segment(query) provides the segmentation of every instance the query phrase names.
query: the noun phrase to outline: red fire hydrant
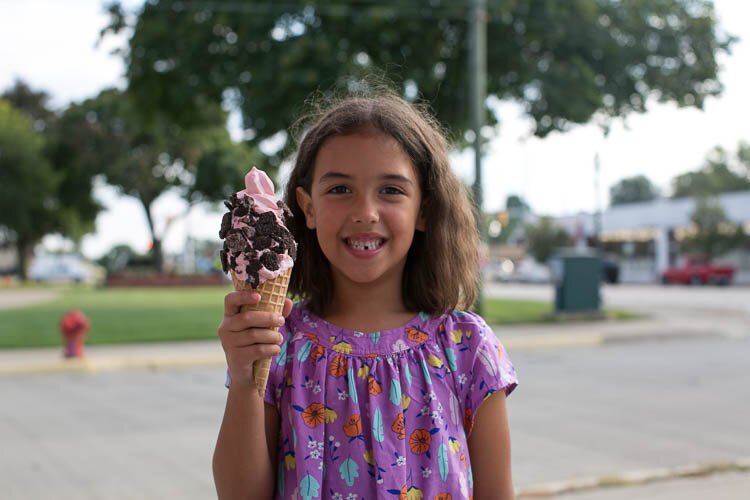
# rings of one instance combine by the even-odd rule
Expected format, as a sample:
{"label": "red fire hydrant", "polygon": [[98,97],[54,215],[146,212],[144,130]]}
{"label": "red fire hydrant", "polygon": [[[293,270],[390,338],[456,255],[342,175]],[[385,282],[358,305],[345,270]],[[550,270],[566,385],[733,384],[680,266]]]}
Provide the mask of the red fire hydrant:
{"label": "red fire hydrant", "polygon": [[62,334],[64,347],[63,352],[65,358],[80,358],[84,357],[84,340],[90,328],[90,321],[80,310],[70,310],[63,315],[60,321],[60,329]]}

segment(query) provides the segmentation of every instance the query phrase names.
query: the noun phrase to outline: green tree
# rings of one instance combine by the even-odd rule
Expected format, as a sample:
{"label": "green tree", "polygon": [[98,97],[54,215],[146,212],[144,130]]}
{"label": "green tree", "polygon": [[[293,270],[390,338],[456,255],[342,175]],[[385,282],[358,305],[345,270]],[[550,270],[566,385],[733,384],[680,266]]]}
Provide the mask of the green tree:
{"label": "green tree", "polygon": [[78,244],[84,235],[94,230],[96,217],[102,208],[93,196],[93,178],[99,172],[95,169],[82,169],[75,161],[78,154],[79,131],[74,130],[67,114],[60,116],[49,107],[49,96],[46,92],[33,90],[24,82],[19,80],[2,95],[32,121],[34,131],[44,136],[45,145],[43,154],[55,172],[58,181],[56,198],[57,208],[55,213],[57,220],[56,232]]}
{"label": "green tree", "polygon": [[[132,17],[117,3],[110,6],[110,22],[103,34],[134,28],[125,55],[129,85],[143,110],[163,110],[180,123],[195,122],[197,110],[207,103],[225,103],[240,109],[249,142],[259,142],[286,132],[300,112],[301,105],[314,92],[325,94],[336,88],[356,90],[362,74],[382,74],[401,88],[408,99],[428,101],[441,121],[460,139],[468,128],[467,67],[468,1],[435,0],[428,2],[385,0],[371,3],[351,0],[223,1],[150,0]],[[613,118],[645,111],[650,98],[682,105],[702,107],[706,97],[720,94],[717,54],[728,51],[733,39],[717,28],[712,3],[704,0],[572,0],[555,2],[546,0],[488,1],[487,91],[492,97],[523,102],[539,136],[596,118],[606,128]],[[488,106],[487,123],[496,124],[499,120]]]}
{"label": "green tree", "polygon": [[176,189],[192,204],[228,198],[242,183],[244,174],[254,162],[255,157],[247,147],[232,142],[225,125],[226,115],[216,107],[203,107],[201,126],[189,128],[179,126],[162,114],[145,116],[135,107],[129,93],[109,88],[96,97],[70,107],[64,117],[69,131],[76,134],[71,138],[75,151],[73,165],[84,172],[94,170],[104,175],[108,183],[118,188],[122,194],[135,197],[143,207],[152,239],[152,255],[155,269],[161,270],[163,265],[162,244],[164,232],[158,232],[152,204],[166,191]]}
{"label": "green tree", "polygon": [[720,256],[744,243],[744,234],[741,226],[729,220],[719,200],[714,197],[701,197],[696,199],[694,210],[691,215],[693,230],[692,234],[682,240],[681,245],[682,249],[688,252],[694,252],[706,255],[709,259]]}
{"label": "green tree", "polygon": [[23,112],[32,122],[34,131],[42,132],[48,129],[51,124],[56,120],[56,114],[49,106],[49,96],[46,92],[33,90],[28,84],[21,80],[16,80],[13,85],[3,93],[2,98],[8,101],[16,108]]}
{"label": "green tree", "polygon": [[705,197],[733,191],[750,190],[750,144],[740,143],[735,154],[731,154],[721,147],[714,148],[707,156],[703,166],[698,170],[679,175],[672,180],[673,194],[674,198],[687,197]]}
{"label": "green tree", "polygon": [[0,244],[15,246],[19,260],[21,278],[25,281],[29,260],[33,253],[33,249],[43,236],[58,228],[56,214],[59,204],[57,197],[58,177],[43,155],[44,142],[42,136],[34,132],[31,120],[5,100],[0,99]]}
{"label": "green tree", "polygon": [[644,174],[626,178],[619,181],[610,188],[610,205],[613,206],[630,203],[650,201],[656,199],[660,194],[658,189]]}
{"label": "green tree", "polygon": [[530,208],[526,201],[521,196],[514,194],[509,194],[506,199],[506,209],[510,214],[514,216],[523,217],[525,213],[529,212]]}
{"label": "green tree", "polygon": [[539,263],[546,263],[553,254],[556,249],[573,244],[570,235],[563,228],[556,226],[553,219],[547,216],[543,216],[534,224],[529,224],[525,226],[525,232],[528,251]]}

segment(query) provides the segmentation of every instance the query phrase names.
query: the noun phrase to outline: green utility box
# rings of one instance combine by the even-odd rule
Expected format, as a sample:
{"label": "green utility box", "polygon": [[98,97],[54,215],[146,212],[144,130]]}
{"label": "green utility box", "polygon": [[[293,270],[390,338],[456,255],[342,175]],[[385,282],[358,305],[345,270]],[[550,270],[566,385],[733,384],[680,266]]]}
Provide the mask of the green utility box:
{"label": "green utility box", "polygon": [[601,261],[599,257],[593,254],[571,251],[558,253],[550,260],[550,266],[555,282],[556,289],[555,300],[555,314],[561,314],[574,313],[599,314],[601,305],[600,286]]}

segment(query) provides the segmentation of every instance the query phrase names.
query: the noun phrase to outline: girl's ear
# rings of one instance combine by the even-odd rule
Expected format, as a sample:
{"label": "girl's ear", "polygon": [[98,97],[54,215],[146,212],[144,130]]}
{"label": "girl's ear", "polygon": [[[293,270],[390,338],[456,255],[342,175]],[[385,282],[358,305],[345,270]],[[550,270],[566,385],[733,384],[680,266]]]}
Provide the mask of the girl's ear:
{"label": "girl's ear", "polygon": [[311,196],[301,187],[297,187],[295,193],[297,202],[305,216],[306,222],[306,227],[309,229],[315,229],[315,219]]}

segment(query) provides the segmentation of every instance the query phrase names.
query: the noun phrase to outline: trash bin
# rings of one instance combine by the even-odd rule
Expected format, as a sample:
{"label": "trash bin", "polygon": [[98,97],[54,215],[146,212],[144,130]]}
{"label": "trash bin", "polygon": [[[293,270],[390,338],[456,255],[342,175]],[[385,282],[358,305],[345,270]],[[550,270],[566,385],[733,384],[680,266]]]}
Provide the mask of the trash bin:
{"label": "trash bin", "polygon": [[555,297],[555,313],[586,313],[599,314],[601,302],[600,290],[601,260],[596,254],[574,252],[559,252],[550,260],[550,267],[555,283],[556,290]]}

